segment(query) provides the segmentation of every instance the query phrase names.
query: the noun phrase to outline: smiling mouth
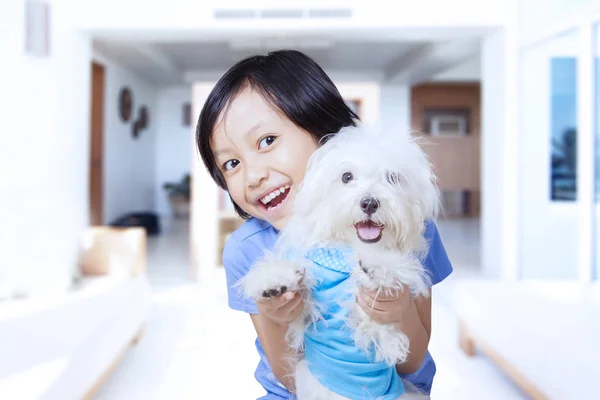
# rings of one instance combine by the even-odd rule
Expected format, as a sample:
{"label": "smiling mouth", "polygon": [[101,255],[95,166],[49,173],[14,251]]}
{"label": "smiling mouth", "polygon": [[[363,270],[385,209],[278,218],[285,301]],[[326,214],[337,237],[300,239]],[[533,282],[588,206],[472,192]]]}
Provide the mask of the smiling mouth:
{"label": "smiling mouth", "polygon": [[258,203],[267,211],[271,211],[276,209],[284,202],[290,192],[290,188],[289,184],[275,190],[261,199]]}
{"label": "smiling mouth", "polygon": [[362,242],[367,243],[375,243],[379,241],[382,237],[384,226],[377,224],[370,220],[369,220],[356,223],[355,226],[357,232],[357,236]]}

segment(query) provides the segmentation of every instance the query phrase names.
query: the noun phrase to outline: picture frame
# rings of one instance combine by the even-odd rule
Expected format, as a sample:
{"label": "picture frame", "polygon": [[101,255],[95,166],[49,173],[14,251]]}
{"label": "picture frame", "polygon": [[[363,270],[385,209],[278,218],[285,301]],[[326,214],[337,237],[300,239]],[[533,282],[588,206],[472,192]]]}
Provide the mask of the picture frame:
{"label": "picture frame", "polygon": [[188,127],[192,125],[192,111],[191,103],[187,102],[183,104],[182,109],[182,122],[183,126]]}

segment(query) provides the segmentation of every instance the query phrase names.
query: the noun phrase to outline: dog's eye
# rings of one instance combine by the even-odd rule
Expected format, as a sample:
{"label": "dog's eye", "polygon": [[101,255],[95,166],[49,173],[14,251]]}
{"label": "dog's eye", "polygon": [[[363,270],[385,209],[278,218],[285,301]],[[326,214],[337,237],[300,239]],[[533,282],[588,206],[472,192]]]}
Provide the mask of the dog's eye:
{"label": "dog's eye", "polygon": [[342,175],[342,181],[343,183],[347,183],[354,179],[352,172],[347,172]]}
{"label": "dog's eye", "polygon": [[397,185],[401,183],[402,179],[400,174],[393,172],[388,172],[387,175],[387,181],[391,184]]}

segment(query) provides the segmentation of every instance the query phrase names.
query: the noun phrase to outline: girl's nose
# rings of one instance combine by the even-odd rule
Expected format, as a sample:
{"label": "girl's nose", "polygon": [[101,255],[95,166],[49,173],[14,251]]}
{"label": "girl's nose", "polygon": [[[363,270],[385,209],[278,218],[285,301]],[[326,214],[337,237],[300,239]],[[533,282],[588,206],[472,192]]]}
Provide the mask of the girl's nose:
{"label": "girl's nose", "polygon": [[263,167],[256,167],[247,169],[246,183],[248,187],[255,187],[260,186],[261,183],[268,178],[268,169]]}

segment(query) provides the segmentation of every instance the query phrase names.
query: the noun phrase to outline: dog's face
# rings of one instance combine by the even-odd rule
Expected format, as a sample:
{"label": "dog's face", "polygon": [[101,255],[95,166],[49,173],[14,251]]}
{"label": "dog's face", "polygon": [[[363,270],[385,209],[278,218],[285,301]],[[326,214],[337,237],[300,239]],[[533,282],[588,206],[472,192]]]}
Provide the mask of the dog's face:
{"label": "dog's face", "polygon": [[425,219],[434,216],[437,210],[438,193],[428,160],[419,146],[410,138],[401,134],[395,135],[371,134],[360,128],[347,128],[335,136],[315,152],[311,160],[303,183],[294,204],[295,220],[309,229],[305,233],[312,242],[344,242],[352,245],[361,244],[381,245],[387,248],[411,250],[420,245]]}

